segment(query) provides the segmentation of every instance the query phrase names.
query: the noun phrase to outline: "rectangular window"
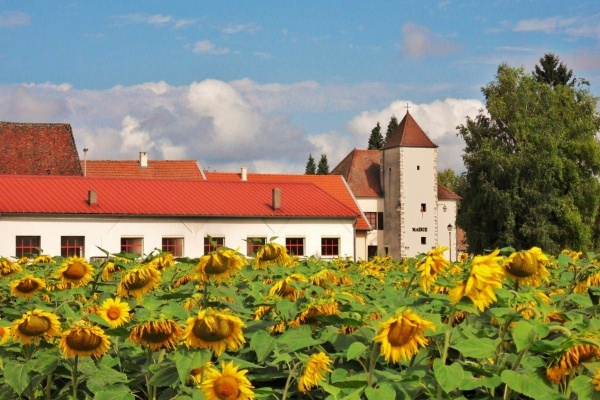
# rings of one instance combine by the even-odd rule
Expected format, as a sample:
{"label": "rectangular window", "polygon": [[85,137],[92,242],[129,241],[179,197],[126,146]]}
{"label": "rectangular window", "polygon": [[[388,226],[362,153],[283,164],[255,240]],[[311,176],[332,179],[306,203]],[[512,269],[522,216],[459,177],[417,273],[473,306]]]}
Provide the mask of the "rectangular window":
{"label": "rectangular window", "polygon": [[380,230],[384,229],[383,218],[383,212],[364,212],[365,216],[371,226],[374,230]]}
{"label": "rectangular window", "polygon": [[421,203],[421,212],[426,212],[426,203]]}
{"label": "rectangular window", "polygon": [[39,255],[41,246],[41,236],[16,236],[16,252],[15,257],[20,258],[29,255]]}
{"label": "rectangular window", "polygon": [[286,238],[286,248],[289,255],[298,256],[304,256],[304,238]]}
{"label": "rectangular window", "polygon": [[426,245],[427,243],[426,237],[421,237],[421,243],[422,245]]}
{"label": "rectangular window", "polygon": [[139,237],[133,237],[129,238],[121,238],[121,251],[126,253],[142,255],[143,253],[143,238]]}
{"label": "rectangular window", "polygon": [[321,255],[324,256],[338,256],[339,254],[339,239],[337,238],[322,238],[321,241]]}
{"label": "rectangular window", "polygon": [[[217,248],[225,246],[225,238],[223,237],[217,237],[208,236],[204,237],[204,255],[205,255],[217,249]],[[214,243],[215,245],[212,244]]]}
{"label": "rectangular window", "polygon": [[171,253],[175,257],[183,257],[183,238],[162,238],[162,251]]}
{"label": "rectangular window", "polygon": [[378,212],[377,215],[378,218],[377,223],[378,221],[377,229],[382,230],[384,229],[384,213],[382,212]]}
{"label": "rectangular window", "polygon": [[61,257],[69,257],[73,256],[84,257],[84,236],[61,236]]}
{"label": "rectangular window", "polygon": [[248,237],[247,240],[247,255],[250,256],[254,255],[259,248],[266,244],[266,238],[264,237]]}
{"label": "rectangular window", "polygon": [[372,259],[373,257],[377,256],[377,246],[369,245],[368,244],[367,253],[368,259]]}
{"label": "rectangular window", "polygon": [[417,166],[417,170],[420,170],[420,166],[418,164]]}

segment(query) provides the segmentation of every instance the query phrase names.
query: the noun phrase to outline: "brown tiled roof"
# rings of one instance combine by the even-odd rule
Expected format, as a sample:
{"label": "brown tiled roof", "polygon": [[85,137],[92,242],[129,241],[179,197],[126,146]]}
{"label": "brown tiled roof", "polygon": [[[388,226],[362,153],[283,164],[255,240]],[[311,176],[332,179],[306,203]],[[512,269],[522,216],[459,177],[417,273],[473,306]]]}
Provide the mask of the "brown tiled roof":
{"label": "brown tiled roof", "polygon": [[468,250],[468,246],[466,240],[466,233],[463,229],[459,228],[457,230],[457,250],[461,252],[467,252]]}
{"label": "brown tiled roof", "polygon": [[330,173],[335,174],[343,175],[351,189],[353,193],[356,197],[378,197],[383,195],[380,183],[380,166],[381,152],[378,150],[363,150],[353,149]]}
{"label": "brown tiled roof", "polygon": [[203,179],[202,172],[196,160],[147,160],[147,167],[141,167],[139,161],[123,160],[125,161],[113,160],[87,160],[84,167],[84,161],[81,161],[82,170],[85,169],[85,176],[90,177],[121,178],[162,178],[185,179]]}
{"label": "brown tiled roof", "polygon": [[[381,150],[365,150],[353,149],[330,173],[344,176],[355,197],[379,197],[384,196],[380,182],[380,174]],[[442,185],[438,183],[438,200],[445,200],[460,199],[460,197]]]}
{"label": "brown tiled roof", "polygon": [[442,184],[438,183],[438,200],[459,200],[461,197],[444,186]]}
{"label": "brown tiled roof", "polygon": [[411,115],[407,112],[405,116],[395,131],[393,131],[390,137],[382,148],[407,147],[416,147],[437,148],[438,146],[433,143],[417,123]]}
{"label": "brown tiled roof", "polygon": [[70,124],[54,123],[26,123],[0,122],[0,150],[2,157],[0,164],[0,174],[19,175],[82,175],[79,159]]}

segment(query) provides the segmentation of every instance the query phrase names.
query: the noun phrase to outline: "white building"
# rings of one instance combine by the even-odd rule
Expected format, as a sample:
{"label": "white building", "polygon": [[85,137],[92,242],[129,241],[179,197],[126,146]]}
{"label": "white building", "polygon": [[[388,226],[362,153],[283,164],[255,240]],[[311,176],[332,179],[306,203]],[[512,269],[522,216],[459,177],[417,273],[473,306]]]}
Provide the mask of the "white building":
{"label": "white building", "polygon": [[455,260],[457,252],[457,234],[456,223],[457,203],[460,197],[438,183],[437,178],[437,146],[427,136],[408,112],[404,118],[388,140],[382,150],[359,150],[355,149],[332,170],[331,174],[341,174],[346,179],[362,210],[373,228],[364,239],[357,236],[356,246],[358,258],[366,258],[375,255],[390,255],[396,258],[411,256],[426,252],[437,245],[450,247],[445,256]]}

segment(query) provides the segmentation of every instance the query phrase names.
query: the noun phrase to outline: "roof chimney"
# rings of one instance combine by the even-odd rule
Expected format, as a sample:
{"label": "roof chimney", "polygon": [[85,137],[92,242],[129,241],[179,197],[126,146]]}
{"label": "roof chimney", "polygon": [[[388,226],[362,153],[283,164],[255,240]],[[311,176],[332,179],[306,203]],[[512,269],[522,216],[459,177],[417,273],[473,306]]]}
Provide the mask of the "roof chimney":
{"label": "roof chimney", "polygon": [[141,167],[145,168],[148,167],[148,159],[147,152],[140,152],[139,155],[139,161],[140,167]]}
{"label": "roof chimney", "polygon": [[281,189],[279,188],[273,188],[272,193],[272,206],[273,210],[277,210],[281,208]]}
{"label": "roof chimney", "polygon": [[242,167],[241,170],[241,180],[243,181],[247,181],[247,169],[246,167]]}
{"label": "roof chimney", "polygon": [[88,204],[91,205],[96,205],[98,204],[97,193],[95,190],[89,190],[88,193]]}

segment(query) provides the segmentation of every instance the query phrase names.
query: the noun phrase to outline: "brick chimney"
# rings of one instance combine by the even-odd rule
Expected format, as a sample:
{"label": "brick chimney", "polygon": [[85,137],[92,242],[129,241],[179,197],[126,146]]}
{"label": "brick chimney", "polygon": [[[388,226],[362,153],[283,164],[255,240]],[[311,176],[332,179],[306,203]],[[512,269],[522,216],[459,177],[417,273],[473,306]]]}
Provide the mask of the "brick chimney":
{"label": "brick chimney", "polygon": [[94,190],[89,190],[88,193],[88,204],[91,205],[97,205],[98,203],[97,192]]}
{"label": "brick chimney", "polygon": [[281,189],[279,188],[273,188],[272,193],[272,206],[273,210],[277,210],[281,208]]}

